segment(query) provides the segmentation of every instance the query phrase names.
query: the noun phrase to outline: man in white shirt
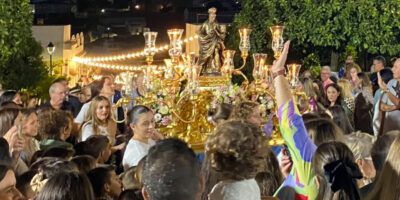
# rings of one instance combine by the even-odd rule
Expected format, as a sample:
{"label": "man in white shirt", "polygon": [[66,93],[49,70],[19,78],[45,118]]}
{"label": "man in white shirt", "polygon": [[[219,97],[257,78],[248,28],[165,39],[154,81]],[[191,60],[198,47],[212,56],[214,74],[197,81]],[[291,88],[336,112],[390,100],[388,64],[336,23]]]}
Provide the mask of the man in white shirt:
{"label": "man in white shirt", "polygon": [[382,102],[380,106],[381,110],[386,111],[386,115],[384,121],[384,125],[382,133],[385,133],[392,130],[400,130],[400,109],[399,111],[400,105],[400,59],[397,59],[392,69],[393,75],[393,79],[386,85],[383,81],[381,77],[380,73],[378,73],[378,83],[383,92]]}

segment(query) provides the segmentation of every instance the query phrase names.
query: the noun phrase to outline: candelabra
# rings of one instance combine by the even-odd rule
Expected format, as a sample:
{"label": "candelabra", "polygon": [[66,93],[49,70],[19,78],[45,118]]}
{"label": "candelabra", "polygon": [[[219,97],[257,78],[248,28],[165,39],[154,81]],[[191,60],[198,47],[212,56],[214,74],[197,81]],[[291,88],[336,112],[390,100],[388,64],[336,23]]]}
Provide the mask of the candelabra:
{"label": "candelabra", "polygon": [[225,50],[224,53],[224,64],[222,68],[223,73],[226,77],[231,78],[233,73],[234,74],[239,75],[243,77],[245,81],[241,84],[243,84],[247,86],[248,82],[248,78],[245,76],[241,70],[245,67],[247,58],[248,57],[248,53],[251,47],[250,43],[250,39],[251,29],[245,28],[243,28],[239,30],[240,41],[239,45],[239,49],[241,52],[241,57],[243,62],[242,66],[236,69],[234,68],[233,59],[235,52],[236,51],[230,50]]}

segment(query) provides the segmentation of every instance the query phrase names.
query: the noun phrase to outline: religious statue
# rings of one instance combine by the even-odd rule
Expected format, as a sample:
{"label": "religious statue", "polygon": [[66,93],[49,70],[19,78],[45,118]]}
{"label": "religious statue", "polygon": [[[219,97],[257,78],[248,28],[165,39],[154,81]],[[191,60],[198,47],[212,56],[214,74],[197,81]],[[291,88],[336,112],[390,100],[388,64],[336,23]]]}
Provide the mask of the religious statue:
{"label": "religious statue", "polygon": [[216,20],[216,14],[217,8],[210,8],[208,11],[209,15],[209,19],[203,23],[199,31],[199,59],[198,64],[201,69],[200,74],[203,76],[217,76],[221,75],[221,67],[223,63],[223,51],[225,47],[224,45],[225,31],[219,24]]}

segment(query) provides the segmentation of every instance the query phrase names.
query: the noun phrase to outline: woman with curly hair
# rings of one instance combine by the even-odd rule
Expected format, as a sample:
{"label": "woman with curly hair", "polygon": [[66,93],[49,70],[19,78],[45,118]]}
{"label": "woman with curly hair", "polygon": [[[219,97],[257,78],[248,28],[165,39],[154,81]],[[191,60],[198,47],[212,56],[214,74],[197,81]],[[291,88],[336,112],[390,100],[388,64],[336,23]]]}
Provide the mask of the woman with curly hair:
{"label": "woman with curly hair", "polygon": [[247,199],[250,200],[257,200],[261,199],[260,193],[260,189],[255,179],[255,176],[264,169],[267,163],[265,161],[268,155],[268,147],[266,137],[263,135],[258,127],[251,123],[238,120],[232,120],[224,123],[218,126],[213,134],[209,136],[206,143],[205,152],[207,157],[210,161],[211,167],[221,174],[221,181],[217,184],[214,187],[209,195],[209,200],[237,200]]}
{"label": "woman with curly hair", "polygon": [[40,146],[40,150],[45,151],[53,147],[62,147],[72,149],[72,144],[65,142],[67,138],[69,138],[72,130],[73,122],[73,118],[72,113],[67,111],[57,110],[45,110],[40,112],[38,116],[40,122],[39,125],[38,132],[41,139]]}
{"label": "woman with curly hair", "polygon": [[229,119],[241,120],[245,120],[253,124],[258,126],[262,125],[263,120],[262,120],[260,111],[260,107],[259,103],[255,102],[248,101],[246,102],[242,102],[234,106],[233,110]]}

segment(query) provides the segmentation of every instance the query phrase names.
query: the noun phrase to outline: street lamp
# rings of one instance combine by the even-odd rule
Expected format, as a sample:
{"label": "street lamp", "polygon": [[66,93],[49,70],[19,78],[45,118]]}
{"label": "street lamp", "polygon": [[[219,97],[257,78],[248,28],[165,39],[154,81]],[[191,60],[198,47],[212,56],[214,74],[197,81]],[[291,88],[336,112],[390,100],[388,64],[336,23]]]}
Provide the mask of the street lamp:
{"label": "street lamp", "polygon": [[110,34],[111,28],[109,27],[107,27],[107,34],[108,32],[107,36],[108,34],[108,40],[110,38]]}
{"label": "street lamp", "polygon": [[53,43],[52,42],[49,42],[48,46],[47,44],[47,50],[50,56],[50,74],[51,76],[53,72],[52,59],[52,54],[54,53],[55,49],[55,47]]}

